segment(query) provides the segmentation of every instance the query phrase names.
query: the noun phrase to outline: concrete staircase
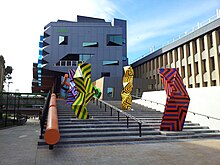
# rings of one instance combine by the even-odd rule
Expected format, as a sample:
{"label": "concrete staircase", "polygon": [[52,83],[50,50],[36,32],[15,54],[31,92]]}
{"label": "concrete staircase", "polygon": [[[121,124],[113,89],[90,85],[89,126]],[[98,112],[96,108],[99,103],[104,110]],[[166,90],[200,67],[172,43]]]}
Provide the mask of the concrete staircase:
{"label": "concrete staircase", "polygon": [[[80,120],[75,117],[73,110],[71,110],[71,106],[66,104],[64,100],[57,100],[57,104],[59,125],[59,129],[61,137],[59,142],[55,147],[75,146],[90,145],[88,146],[95,145],[122,144],[127,143],[138,143],[142,142],[146,143],[162,141],[173,141],[186,139],[190,139],[215,138],[220,138],[220,132],[217,130],[211,130],[205,126],[200,126],[199,123],[193,123],[186,120],[183,131],[179,132],[165,132],[159,130],[162,114],[160,111],[153,110],[137,104],[133,102],[132,107],[133,111],[128,111],[128,113],[134,116],[144,122],[141,128],[141,137],[139,137],[139,124],[135,121],[129,118],[129,123],[127,126],[127,118],[121,114],[119,114],[119,122],[118,119],[118,113],[113,110],[111,115],[110,108],[106,107],[106,112],[104,106],[101,108],[91,101],[87,106],[90,116],[90,120]],[[120,108],[121,104],[119,101],[111,101],[110,104]],[[47,145],[43,139],[38,141],[38,145],[43,146]]]}

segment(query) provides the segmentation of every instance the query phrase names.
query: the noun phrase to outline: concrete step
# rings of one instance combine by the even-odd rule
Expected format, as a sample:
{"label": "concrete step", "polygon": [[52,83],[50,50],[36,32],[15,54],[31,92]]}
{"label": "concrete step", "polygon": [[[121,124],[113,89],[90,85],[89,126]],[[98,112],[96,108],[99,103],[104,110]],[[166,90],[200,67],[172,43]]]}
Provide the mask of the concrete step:
{"label": "concrete step", "polygon": [[[65,125],[80,125],[85,124],[83,125],[88,124],[97,124],[95,125],[102,124],[110,124],[108,125],[117,124],[127,124],[127,120],[126,122],[125,120],[123,121],[116,121],[102,120],[104,121],[96,120],[79,120],[71,121],[73,120],[69,120],[67,121],[59,121],[59,124],[60,126]],[[161,122],[160,120],[154,120],[156,121],[152,120],[148,121],[147,120],[145,121],[146,125],[150,124],[152,125],[156,125],[160,126]],[[184,126],[199,126],[199,124],[197,123],[185,123]],[[129,120],[129,123],[128,124],[134,124],[134,123],[136,124],[137,122],[133,120]]]}
{"label": "concrete step", "polygon": [[[89,132],[73,133],[62,133],[61,138],[61,139],[66,138],[80,138],[97,137],[104,137],[121,136],[139,136],[139,132],[137,131],[125,131],[121,132],[91,132],[87,133]],[[145,135],[160,135],[160,131],[151,131],[147,130],[149,131],[144,131],[142,132],[142,136]]]}
{"label": "concrete step", "polygon": [[[60,146],[59,145],[63,146],[67,145],[68,146],[72,144],[75,145],[87,144],[93,145],[110,143],[113,144],[118,144],[133,142],[131,143],[142,142],[147,142],[145,143],[160,141],[171,141],[183,139],[187,139],[210,138],[220,138],[220,134],[207,133],[204,133],[200,134],[193,134],[179,135],[181,134],[174,136],[156,135],[143,135],[142,137],[136,136],[114,136],[108,137],[110,136],[104,137],[96,137],[88,138],[90,137],[84,138],[64,138],[60,139],[60,140],[56,146]],[[38,145],[45,145],[45,142],[42,140],[41,139],[38,143]]]}
{"label": "concrete step", "polygon": [[[145,123],[142,124],[141,129],[142,137],[139,137],[139,124],[135,121],[133,119],[129,119],[129,128],[127,128],[127,119],[125,115],[119,114],[120,117],[118,122],[118,113],[113,110],[112,112],[112,116],[109,108],[107,108],[105,112],[104,106],[101,108],[94,103],[90,102],[87,107],[90,115],[90,119],[86,120],[80,120],[76,118],[73,111],[70,105],[66,105],[64,101],[59,100],[57,103],[58,111],[59,129],[61,136],[59,143],[55,146],[62,147],[68,146],[91,145],[98,145],[132,143],[150,142],[167,141],[171,141],[187,139],[202,138],[220,138],[220,132],[217,130],[211,130],[205,126],[200,126],[199,123],[193,123],[190,121],[185,121],[183,131],[161,131],[159,130],[162,117],[162,113],[158,111],[148,108],[142,106],[137,104],[132,104],[133,111],[127,111],[125,112],[131,114]],[[112,102],[116,107],[120,108],[122,102]],[[46,144],[44,140],[39,140],[38,145],[44,145]]]}
{"label": "concrete step", "polygon": [[[59,129],[59,130],[62,136],[62,133],[75,133],[90,132],[117,132],[130,131],[134,131],[138,132],[139,130],[139,128],[135,127],[128,127],[130,128],[124,127],[116,127],[112,128],[108,127],[101,127],[97,128],[93,128],[85,129],[87,128],[82,129],[76,128],[69,128],[61,129],[63,128]],[[153,127],[144,127],[143,126],[142,131],[155,131],[155,128]],[[156,130],[159,131],[159,129]]]}

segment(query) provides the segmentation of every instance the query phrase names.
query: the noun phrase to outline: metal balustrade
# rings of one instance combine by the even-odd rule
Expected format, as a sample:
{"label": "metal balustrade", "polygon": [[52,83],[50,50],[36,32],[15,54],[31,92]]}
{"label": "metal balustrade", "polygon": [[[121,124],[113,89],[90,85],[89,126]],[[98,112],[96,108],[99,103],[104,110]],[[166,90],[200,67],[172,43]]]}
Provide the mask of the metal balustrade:
{"label": "metal balustrade", "polygon": [[139,127],[139,137],[143,136],[142,135],[142,130],[141,132],[142,124],[146,123],[145,122],[128,113],[108,103],[102,100],[96,98],[92,98],[94,99],[93,102],[94,103],[95,103],[94,100],[96,100],[96,105],[98,106],[99,104],[100,109],[102,108],[102,104],[104,104],[104,110],[107,111],[107,107],[109,107],[110,111],[110,115],[112,116],[113,114],[113,110],[117,112],[117,118],[119,122],[120,120],[120,114],[121,114],[127,118],[127,128],[129,128],[129,119],[131,119],[137,122]]}

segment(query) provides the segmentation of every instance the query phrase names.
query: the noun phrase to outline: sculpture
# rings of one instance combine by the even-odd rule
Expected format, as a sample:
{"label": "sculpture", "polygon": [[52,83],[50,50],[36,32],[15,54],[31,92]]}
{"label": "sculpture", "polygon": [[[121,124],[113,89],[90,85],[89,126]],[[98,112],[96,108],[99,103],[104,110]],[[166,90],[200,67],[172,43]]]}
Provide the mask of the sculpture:
{"label": "sculpture", "polygon": [[89,115],[86,106],[88,103],[92,98],[94,94],[93,91],[93,86],[91,80],[91,64],[86,63],[82,63],[84,64],[79,65],[77,69],[73,78],[75,84],[76,90],[77,88],[78,94],[76,100],[74,101],[72,105],[72,109],[73,109],[75,114],[78,119],[88,119],[89,117]]}
{"label": "sculpture", "polygon": [[159,71],[165,91],[166,91],[167,97],[165,108],[161,123],[160,130],[165,131],[182,131],[184,124],[190,100],[190,99],[187,92],[182,80],[181,76],[179,74],[177,69],[175,68],[160,68]]}
{"label": "sculpture", "polygon": [[122,110],[130,110],[131,108],[132,98],[131,94],[133,86],[133,80],[134,72],[131,66],[125,66],[124,69],[125,74],[123,78],[123,87],[124,87],[121,93],[122,99]]}

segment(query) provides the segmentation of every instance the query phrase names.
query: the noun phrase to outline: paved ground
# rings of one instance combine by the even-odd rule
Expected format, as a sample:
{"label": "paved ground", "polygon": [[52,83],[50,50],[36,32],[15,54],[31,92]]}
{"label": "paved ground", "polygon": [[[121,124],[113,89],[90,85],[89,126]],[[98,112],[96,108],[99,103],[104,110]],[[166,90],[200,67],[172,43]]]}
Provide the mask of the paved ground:
{"label": "paved ground", "polygon": [[41,165],[69,165],[67,164],[76,165],[119,165],[141,164],[146,165],[150,164],[157,165],[163,164],[186,165],[220,165],[220,139],[212,140],[203,140],[199,141],[197,140],[181,142],[152,143],[142,144],[117,145],[77,147],[73,148],[54,148],[54,150],[48,150],[47,148],[37,147],[37,142],[39,134],[39,125],[37,120],[29,120],[27,124],[23,126],[14,127],[3,130],[0,130],[0,165],[30,165],[34,164]]}

